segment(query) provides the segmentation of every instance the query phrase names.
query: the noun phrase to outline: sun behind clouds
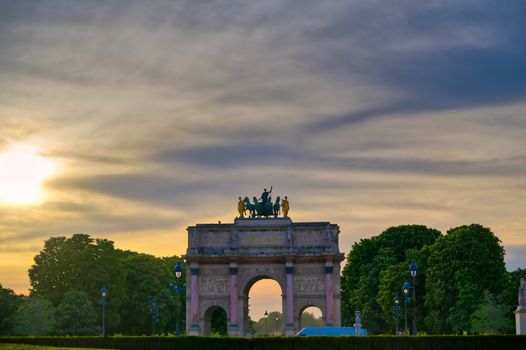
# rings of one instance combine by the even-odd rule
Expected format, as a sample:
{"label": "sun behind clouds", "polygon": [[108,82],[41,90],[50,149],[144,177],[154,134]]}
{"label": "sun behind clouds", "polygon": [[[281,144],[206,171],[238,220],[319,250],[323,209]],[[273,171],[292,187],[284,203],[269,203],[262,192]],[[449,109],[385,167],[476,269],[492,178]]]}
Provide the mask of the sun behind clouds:
{"label": "sun behind clouds", "polygon": [[38,148],[32,145],[18,143],[11,145],[0,153],[0,205],[4,204],[19,205],[28,205],[37,204],[43,202],[45,198],[45,192],[42,186],[43,182],[55,174],[57,169],[56,163],[51,160],[40,155]]}

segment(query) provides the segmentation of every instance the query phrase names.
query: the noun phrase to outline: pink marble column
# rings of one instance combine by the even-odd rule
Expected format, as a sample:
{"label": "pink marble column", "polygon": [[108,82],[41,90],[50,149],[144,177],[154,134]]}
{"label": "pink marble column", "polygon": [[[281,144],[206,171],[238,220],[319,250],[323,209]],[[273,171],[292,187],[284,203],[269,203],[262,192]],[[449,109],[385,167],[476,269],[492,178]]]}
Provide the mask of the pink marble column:
{"label": "pink marble column", "polygon": [[332,261],[327,261],[325,266],[326,278],[326,326],[334,326],[334,299],[333,276],[333,266]]}
{"label": "pink marble column", "polygon": [[237,264],[232,263],[230,266],[230,327],[238,327],[237,321],[238,309],[238,281],[237,277],[238,269]]}
{"label": "pink marble column", "polygon": [[286,266],[286,328],[294,328],[294,314],[293,281],[293,263],[287,263]]}
{"label": "pink marble column", "polygon": [[191,269],[191,328],[199,328],[199,274],[198,276],[199,269],[197,264],[192,264]]}

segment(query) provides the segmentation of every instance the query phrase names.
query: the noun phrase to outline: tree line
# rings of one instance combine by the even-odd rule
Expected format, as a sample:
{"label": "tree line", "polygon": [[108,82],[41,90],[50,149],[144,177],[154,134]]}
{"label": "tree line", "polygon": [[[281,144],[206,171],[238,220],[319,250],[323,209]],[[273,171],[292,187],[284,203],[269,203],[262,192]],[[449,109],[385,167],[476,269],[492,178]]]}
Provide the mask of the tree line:
{"label": "tree line", "polygon": [[[389,228],[379,235],[355,243],[347,257],[347,262],[342,272],[341,288],[343,324],[350,326],[354,323],[354,310],[361,311],[363,327],[368,328],[369,334],[388,333],[394,334],[398,317],[400,328],[405,322],[404,298],[402,287],[405,281],[410,282],[411,292],[408,297],[412,299],[412,287],[416,288],[416,323],[418,331],[431,334],[455,334],[470,333],[481,334],[514,333],[514,310],[517,305],[517,295],[520,278],[526,278],[526,269],[520,269],[510,272],[506,271],[504,260],[505,253],[501,242],[490,229],[477,224],[452,228],[444,236],[438,230],[419,225],[406,225]],[[408,329],[412,330],[413,312],[413,300],[408,301]],[[418,267],[414,285],[409,270],[410,265],[414,260]],[[394,315],[395,296],[402,302],[399,314]]]}
{"label": "tree line", "polygon": [[[508,272],[505,267],[503,245],[490,229],[476,224],[451,228],[444,236],[438,230],[420,225],[406,225],[389,228],[379,235],[355,243],[348,255],[341,279],[342,321],[344,325],[353,326],[355,310],[360,310],[363,327],[368,329],[369,334],[394,333],[397,322],[393,316],[395,296],[402,300],[402,308],[398,314],[399,327],[405,323],[403,305],[402,285],[407,280],[415,289],[417,331],[432,334],[475,333],[482,334],[514,332],[514,310],[517,304],[517,294],[520,277],[526,278],[526,268]],[[176,281],[173,268],[181,258],[176,256],[161,258],[135,252],[116,249],[110,240],[96,239],[84,234],[76,234],[70,237],[53,237],[48,239],[29,270],[30,292],[28,296],[17,295],[11,290],[0,285],[0,335],[96,335],[102,333],[102,320],[101,289],[104,285],[108,291],[105,307],[106,334],[146,335],[174,333],[176,328],[175,311],[179,307],[181,332],[185,330],[185,293],[175,293],[173,285]],[[282,321],[280,315],[272,313],[272,318],[250,322],[253,333],[261,334]],[[226,334],[226,315],[219,315],[212,328],[219,334]],[[414,285],[408,267],[412,261],[417,263],[418,269]],[[413,300],[408,303],[408,325],[412,328]],[[184,267],[179,286],[186,280]]]}
{"label": "tree line", "polygon": [[[105,322],[106,334],[120,334],[141,335],[174,333],[176,328],[175,311],[179,304],[181,318],[180,329],[185,330],[185,292],[175,293],[174,287],[176,280],[173,269],[177,261],[182,261],[178,256],[160,258],[150,255],[116,249],[112,241],[104,239],[96,239],[84,234],[76,234],[71,237],[52,237],[46,241],[43,249],[34,259],[35,263],[29,270],[29,275],[31,287],[29,296],[16,295],[12,290],[0,287],[0,333],[6,335],[96,335],[102,333],[102,321],[101,288],[106,287],[109,293],[105,299]],[[185,268],[179,282],[180,286],[185,280]]]}

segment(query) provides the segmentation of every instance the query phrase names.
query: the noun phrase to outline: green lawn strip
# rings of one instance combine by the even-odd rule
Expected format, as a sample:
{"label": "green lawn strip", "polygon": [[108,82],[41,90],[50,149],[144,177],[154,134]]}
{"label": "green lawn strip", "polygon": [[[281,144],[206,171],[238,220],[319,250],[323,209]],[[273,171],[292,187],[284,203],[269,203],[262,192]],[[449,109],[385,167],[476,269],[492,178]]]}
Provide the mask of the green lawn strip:
{"label": "green lawn strip", "polygon": [[[5,343],[0,343],[0,350],[101,350],[103,349],[89,348],[81,348],[61,347],[56,347],[36,345],[21,344]],[[105,349],[103,350],[107,350],[109,349]]]}

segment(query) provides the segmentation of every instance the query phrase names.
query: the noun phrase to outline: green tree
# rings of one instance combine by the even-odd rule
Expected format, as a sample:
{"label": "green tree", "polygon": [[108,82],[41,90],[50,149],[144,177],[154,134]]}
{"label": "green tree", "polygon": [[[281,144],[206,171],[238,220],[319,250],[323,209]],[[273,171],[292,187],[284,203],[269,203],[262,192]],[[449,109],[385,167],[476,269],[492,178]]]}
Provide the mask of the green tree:
{"label": "green tree", "polygon": [[54,309],[50,301],[43,298],[33,296],[25,299],[16,312],[13,319],[14,321],[13,333],[16,335],[24,335],[39,336],[52,334],[55,326]]}
{"label": "green tree", "polygon": [[58,306],[56,314],[56,329],[58,334],[65,335],[93,335],[99,333],[99,327],[95,324],[96,318],[95,310],[91,301],[87,294],[81,291],[75,290],[69,290],[65,295],[60,305]]}
{"label": "green tree", "polygon": [[380,273],[379,284],[379,289],[376,300],[382,311],[382,316],[386,323],[386,327],[385,331],[393,332],[396,327],[396,321],[392,320],[394,301],[395,297],[398,297],[400,308],[398,316],[399,325],[404,325],[404,297],[401,290],[404,282],[407,278],[407,262],[402,262],[400,263],[394,264],[388,267]]}
{"label": "green tree", "polygon": [[[165,326],[167,332],[173,333],[176,328],[176,313],[175,311],[178,304],[179,310],[179,314],[180,330],[181,334],[185,333],[186,323],[186,294],[185,290],[186,286],[186,265],[180,256],[172,256],[170,257],[163,257],[162,261],[171,272],[170,290],[174,296],[169,301],[170,314],[166,315],[167,321]],[[181,262],[182,266],[182,273],[180,278],[176,280],[174,269],[177,262]],[[176,283],[179,288],[179,293],[176,292]]]}
{"label": "green tree", "polygon": [[459,333],[470,330],[472,315],[483,301],[484,290],[496,296],[506,283],[506,274],[504,262],[504,250],[499,239],[489,229],[476,224],[461,226],[449,230],[447,235],[440,238],[434,243],[430,250],[426,280],[425,306],[428,311],[426,322],[429,330],[435,333]]}
{"label": "green tree", "polygon": [[272,335],[278,335],[282,332],[283,326],[283,316],[280,312],[276,311],[269,312],[267,317],[263,317],[259,319],[259,321],[254,324],[254,331],[252,334],[259,336]]}
{"label": "green tree", "polygon": [[256,334],[256,330],[255,325],[256,327],[256,322],[250,318],[250,315],[248,318],[248,333],[252,335],[254,335]]}
{"label": "green tree", "polygon": [[227,316],[225,310],[219,307],[212,313],[211,320],[211,333],[215,335],[227,336]]}
{"label": "green tree", "polygon": [[276,336],[283,335],[284,327],[284,320],[283,316],[281,312],[274,311],[270,313],[269,314],[269,334],[273,336]]}
{"label": "green tree", "polygon": [[301,319],[300,324],[301,322],[301,328],[312,327],[323,327],[324,323],[322,317],[317,317],[312,313],[307,311],[303,311],[300,318]]}
{"label": "green tree", "polygon": [[23,300],[23,297],[16,295],[14,291],[7,288],[3,288],[0,283],[0,335],[11,335],[13,332],[13,318],[16,311],[20,305]]}
{"label": "green tree", "polygon": [[[113,246],[113,242],[103,239],[94,239],[84,234],[75,234],[71,237],[52,237],[47,240],[42,251],[34,258],[35,263],[29,270],[29,275],[31,286],[31,295],[42,297],[50,300],[55,307],[59,305],[68,291],[74,289],[86,293],[94,304],[100,299],[100,288],[104,285],[109,289],[108,302],[106,306],[107,314],[107,329],[110,334],[118,330],[119,318],[118,310],[125,301],[124,272],[120,259],[121,255]],[[101,322],[101,312],[97,316]]]}
{"label": "green tree", "polygon": [[[425,245],[421,250],[409,249],[406,252],[406,260],[390,266],[380,273],[379,285],[379,289],[376,302],[380,305],[382,312],[390,333],[394,333],[396,326],[396,322],[393,318],[394,297],[398,296],[400,304],[400,308],[398,316],[399,330],[402,330],[402,326],[405,322],[404,298],[402,290],[403,282],[408,281],[412,286],[413,280],[409,272],[409,267],[412,261],[418,262],[418,269],[415,281],[416,287],[417,331],[427,331],[424,324],[424,317],[427,313],[424,302],[426,293],[425,288],[425,283],[427,267],[427,261],[430,250],[430,245]],[[413,314],[414,311],[412,299],[408,305],[408,327],[412,330]],[[410,298],[414,295],[411,291]]]}
{"label": "green tree", "polygon": [[159,322],[156,326],[157,331],[163,332],[169,330],[173,332],[173,329],[168,329],[168,322],[173,315],[175,308],[175,297],[168,287],[170,282],[174,279],[173,274],[169,267],[161,259],[150,255],[126,252],[122,262],[126,272],[125,279],[125,295],[126,305],[124,303],[119,311],[122,318],[122,330],[125,334],[148,335],[152,333],[152,320],[151,297],[155,296],[157,300],[157,305],[159,313]]}
{"label": "green tree", "polygon": [[[97,328],[102,322],[102,310],[99,304],[101,286],[106,286],[108,290],[106,301],[106,329],[108,334],[116,333],[133,334],[152,334],[152,309],[150,302],[152,296],[156,296],[158,301],[159,321],[155,326],[157,333],[175,332],[175,310],[178,302],[180,312],[181,330],[185,328],[185,317],[186,297],[184,292],[177,294],[171,291],[168,284],[176,282],[173,268],[179,257],[159,258],[149,255],[115,249],[113,242],[103,239],[95,239],[83,234],[75,234],[69,238],[63,237],[52,237],[46,241],[43,249],[35,258],[35,263],[29,270],[30,281],[32,286],[31,295],[49,299],[54,306],[70,304],[71,300],[64,303],[67,293],[73,290],[84,293],[95,309]],[[182,288],[185,280],[184,263],[183,272],[178,285]],[[91,332],[86,329],[82,332]]]}
{"label": "green tree", "polygon": [[[395,227],[391,227],[378,236],[367,239],[363,239],[354,244],[347,258],[347,263],[342,272],[341,288],[342,298],[342,318],[343,324],[349,326],[354,323],[354,311],[360,309],[364,326],[371,333],[379,333],[384,332],[392,327],[391,314],[386,312],[387,304],[392,302],[394,295],[401,287],[400,281],[404,273],[409,279],[409,260],[408,255],[410,251],[413,256],[418,256],[416,253],[426,246],[432,245],[440,235],[440,231],[420,225],[406,225]],[[390,267],[398,265],[398,276],[388,281],[386,276],[383,283],[384,291],[380,290],[382,273],[386,272]],[[419,273],[417,288],[423,288],[424,274]]]}
{"label": "green tree", "polygon": [[498,334],[510,332],[514,330],[514,324],[512,319],[507,314],[507,309],[505,305],[499,305],[495,297],[487,291],[485,291],[483,301],[471,316],[471,328],[472,332],[480,334]]}
{"label": "green tree", "polygon": [[518,304],[518,292],[521,278],[526,279],[526,269],[519,268],[516,270],[511,272],[507,272],[506,277],[506,285],[502,287],[502,292],[498,296],[497,300],[506,308],[506,314],[511,321],[514,322],[514,312],[517,308]]}

